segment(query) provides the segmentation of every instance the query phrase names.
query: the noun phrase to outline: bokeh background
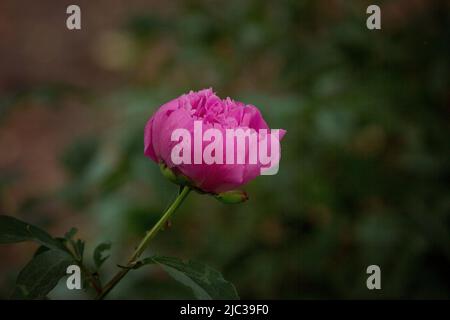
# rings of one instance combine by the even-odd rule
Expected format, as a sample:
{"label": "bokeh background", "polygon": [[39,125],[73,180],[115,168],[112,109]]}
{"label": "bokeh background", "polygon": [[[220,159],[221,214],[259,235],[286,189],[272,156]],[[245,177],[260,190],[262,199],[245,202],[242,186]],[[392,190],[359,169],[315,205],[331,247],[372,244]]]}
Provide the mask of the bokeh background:
{"label": "bokeh background", "polygon": [[[159,105],[185,92],[212,86],[220,96],[229,96],[258,106],[272,128],[285,128],[288,132],[284,140],[279,175],[260,177],[247,186],[250,202],[230,207],[205,196],[192,194],[174,217],[172,227],[157,237],[148,253],[196,259],[219,269],[237,288],[241,298],[450,298],[450,78],[450,6],[448,1],[412,0],[371,1],[318,0],[241,1],[130,1],[47,1],[1,0],[0,9],[0,211],[45,228],[53,235],[62,235],[72,226],[79,229],[78,235],[87,241],[87,257],[100,241],[112,241],[112,255],[101,271],[102,280],[107,280],[125,260],[146,229],[154,223],[178,189],[162,177],[157,166],[143,156],[143,127]],[[194,298],[190,291],[153,266],[133,272],[109,295],[113,298],[134,299]],[[16,276],[37,248],[34,243],[0,246],[0,297],[8,298]],[[82,15],[82,31],[68,31],[65,24],[68,4],[79,4]],[[382,30],[372,32],[366,28],[367,5],[379,4],[382,12]],[[373,263],[382,267],[382,290],[368,291],[366,268]],[[62,284],[51,293],[50,298],[89,298],[90,292],[69,292]]]}

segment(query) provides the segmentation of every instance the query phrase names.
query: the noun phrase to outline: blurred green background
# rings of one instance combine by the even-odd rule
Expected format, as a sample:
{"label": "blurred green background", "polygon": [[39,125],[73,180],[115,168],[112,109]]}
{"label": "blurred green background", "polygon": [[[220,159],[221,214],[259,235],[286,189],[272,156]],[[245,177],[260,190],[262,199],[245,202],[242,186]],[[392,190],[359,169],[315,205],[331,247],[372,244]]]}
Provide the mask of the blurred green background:
{"label": "blurred green background", "polygon": [[[143,127],[159,105],[187,91],[213,87],[220,97],[228,96],[258,106],[271,127],[288,129],[282,145],[282,161],[278,175],[259,177],[246,187],[251,199],[243,205],[227,206],[207,196],[192,194],[174,217],[172,228],[159,234],[148,252],[200,260],[220,270],[237,288],[241,298],[450,298],[450,78],[450,6],[448,1],[404,0],[378,1],[318,0],[241,1],[49,1],[2,0],[0,7],[0,212],[37,224],[55,235],[62,235],[72,226],[79,228],[79,236],[87,241],[88,255],[100,241],[112,241],[112,255],[101,271],[105,281],[117,270],[116,264],[123,263],[144,233],[157,219],[178,189],[160,175],[158,166],[143,156]],[[109,298],[193,298],[192,293],[153,266],[132,272],[111,294]],[[0,297],[8,298],[20,269],[32,257],[36,244],[0,246]],[[70,4],[79,4],[82,15],[82,31],[67,31],[65,8]],[[382,30],[371,31],[366,28],[367,5],[379,4],[382,12]],[[368,291],[366,268],[373,263],[381,267],[382,290]],[[69,292],[62,284],[51,293],[50,298],[88,298],[89,292]]]}

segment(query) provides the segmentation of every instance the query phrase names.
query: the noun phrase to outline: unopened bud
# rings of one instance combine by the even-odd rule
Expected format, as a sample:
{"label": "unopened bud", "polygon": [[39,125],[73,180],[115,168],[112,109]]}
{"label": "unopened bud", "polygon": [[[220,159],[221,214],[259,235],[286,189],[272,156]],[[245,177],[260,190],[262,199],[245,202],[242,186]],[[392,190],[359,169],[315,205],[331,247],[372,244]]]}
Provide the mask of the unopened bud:
{"label": "unopened bud", "polygon": [[236,204],[244,202],[248,200],[248,196],[246,192],[245,191],[237,190],[231,190],[233,191],[229,191],[217,194],[215,197],[220,201],[224,203],[231,204]]}

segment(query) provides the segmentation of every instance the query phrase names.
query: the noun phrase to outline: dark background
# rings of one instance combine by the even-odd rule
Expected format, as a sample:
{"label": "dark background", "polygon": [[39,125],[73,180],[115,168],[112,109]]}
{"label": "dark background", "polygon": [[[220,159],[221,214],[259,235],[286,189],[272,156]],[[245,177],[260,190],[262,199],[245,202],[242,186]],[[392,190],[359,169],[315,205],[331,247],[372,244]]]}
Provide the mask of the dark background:
{"label": "dark background", "polygon": [[[288,132],[282,144],[282,160],[278,175],[259,177],[246,187],[251,199],[243,205],[227,206],[205,196],[192,194],[173,219],[173,227],[157,236],[149,252],[199,260],[219,269],[237,288],[241,298],[450,298],[450,150],[449,146],[450,94],[450,7],[448,1],[406,0],[376,1],[308,1],[292,0],[270,1],[233,0],[223,1],[49,1],[1,0],[0,13],[0,212],[40,225],[54,235],[62,235],[72,226],[79,228],[79,236],[87,240],[88,255],[99,242],[112,240],[112,255],[102,270],[102,279],[108,279],[126,259],[147,228],[154,223],[177,190],[159,174],[158,166],[143,156],[143,127],[159,105],[189,90],[213,87],[220,97],[228,96],[258,106],[272,128],[285,128]],[[168,278],[161,270],[150,266],[131,273],[111,294],[110,298],[192,298],[192,292]],[[0,297],[8,298],[18,272],[36,250],[35,243],[0,246]],[[66,6],[78,3],[82,14],[82,31],[66,30]],[[366,27],[366,7],[371,4],[381,5],[382,30],[369,31]],[[373,263],[382,267],[382,290],[368,291],[366,268]],[[88,298],[90,292],[68,292],[63,283],[51,293],[50,298]]]}

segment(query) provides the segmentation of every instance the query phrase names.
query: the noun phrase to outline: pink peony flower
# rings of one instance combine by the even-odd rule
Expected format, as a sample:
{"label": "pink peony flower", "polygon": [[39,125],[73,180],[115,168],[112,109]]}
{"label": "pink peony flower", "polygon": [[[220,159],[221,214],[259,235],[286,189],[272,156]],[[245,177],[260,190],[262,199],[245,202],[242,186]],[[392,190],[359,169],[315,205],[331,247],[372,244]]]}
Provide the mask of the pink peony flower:
{"label": "pink peony flower", "polygon": [[[254,106],[235,101],[229,98],[221,99],[210,89],[206,89],[185,94],[161,106],[146,124],[144,135],[144,154],[156,162],[165,165],[176,175],[187,179],[192,186],[202,191],[215,194],[236,189],[253,179],[261,174],[261,170],[269,166],[263,162],[259,150],[266,145],[268,154],[276,161],[275,165],[278,166],[280,148],[279,143],[286,131],[280,129],[274,145],[272,140],[275,136],[268,126],[258,109]],[[225,139],[230,129],[241,129],[246,132],[259,133],[256,142],[247,137],[243,147],[239,147],[238,139],[233,136],[233,141]],[[180,149],[181,140],[179,136],[173,136],[177,129],[181,129],[185,132],[190,133],[191,138],[184,142],[185,149],[179,153],[179,158],[174,157]],[[220,142],[220,135],[207,139],[205,133],[210,129],[215,129],[216,134],[221,133],[223,138]],[[216,145],[216,150],[211,152],[211,146],[207,149],[212,142],[221,143]],[[252,161],[251,152],[256,152],[258,162]],[[212,156],[216,162],[206,161],[205,154]],[[199,125],[202,129],[202,135],[196,137],[196,131]],[[226,159],[227,152],[232,152],[231,162]],[[185,161],[180,163],[180,156]],[[241,156],[241,161],[236,159]]]}

